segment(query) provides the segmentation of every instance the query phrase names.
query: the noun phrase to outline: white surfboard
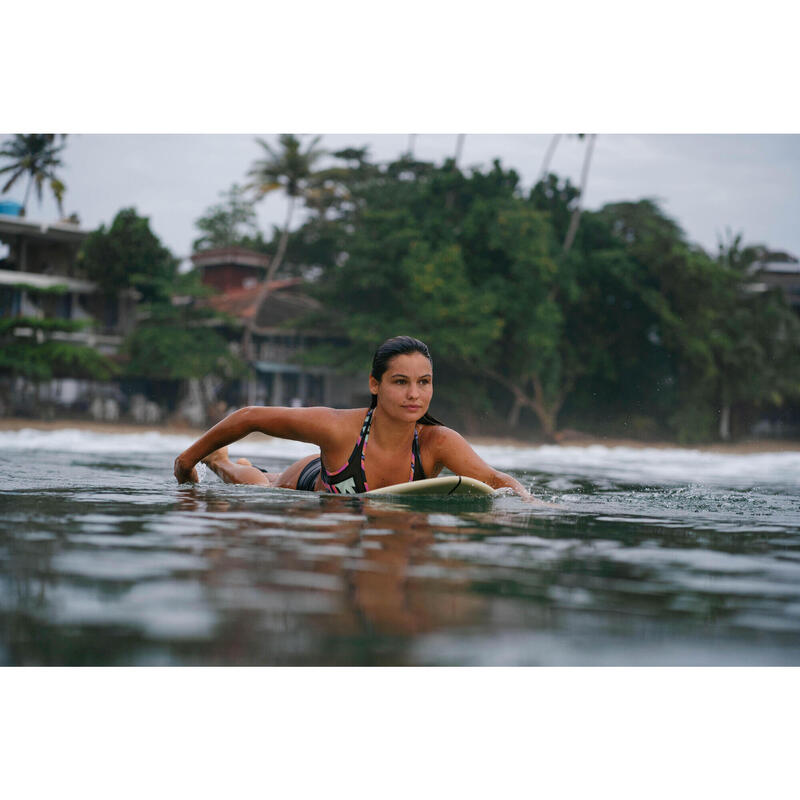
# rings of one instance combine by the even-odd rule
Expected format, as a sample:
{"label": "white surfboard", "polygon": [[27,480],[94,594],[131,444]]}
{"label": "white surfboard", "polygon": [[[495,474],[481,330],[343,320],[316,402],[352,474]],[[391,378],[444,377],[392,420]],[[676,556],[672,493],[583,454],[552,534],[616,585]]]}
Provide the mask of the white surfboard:
{"label": "white surfboard", "polygon": [[446,496],[455,495],[485,496],[492,494],[494,490],[486,484],[476,479],[457,475],[451,475],[403,483],[380,488],[366,492],[361,496],[414,495],[442,495]]}

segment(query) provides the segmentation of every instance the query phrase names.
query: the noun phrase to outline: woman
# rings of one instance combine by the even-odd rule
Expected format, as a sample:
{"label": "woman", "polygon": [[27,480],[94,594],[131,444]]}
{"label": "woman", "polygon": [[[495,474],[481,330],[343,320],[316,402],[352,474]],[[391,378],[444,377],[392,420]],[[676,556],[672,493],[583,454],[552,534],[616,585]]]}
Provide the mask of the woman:
{"label": "woman", "polygon": [[[478,479],[495,488],[510,488],[526,500],[533,498],[518,481],[486,464],[458,433],[442,425],[428,413],[433,391],[432,359],[426,344],[412,337],[400,336],[387,340],[376,351],[369,380],[372,402],[370,408],[339,410],[323,407],[301,408],[249,407],[238,410],[217,424],[176,458],[174,472],[179,483],[198,480],[195,465],[201,460],[227,483],[250,484],[342,494],[353,494],[413,480],[436,476],[445,466],[454,473]],[[279,474],[264,473],[244,459],[233,462],[229,459],[226,446],[255,431],[276,437],[313,443],[319,446],[321,455],[305,457]]]}

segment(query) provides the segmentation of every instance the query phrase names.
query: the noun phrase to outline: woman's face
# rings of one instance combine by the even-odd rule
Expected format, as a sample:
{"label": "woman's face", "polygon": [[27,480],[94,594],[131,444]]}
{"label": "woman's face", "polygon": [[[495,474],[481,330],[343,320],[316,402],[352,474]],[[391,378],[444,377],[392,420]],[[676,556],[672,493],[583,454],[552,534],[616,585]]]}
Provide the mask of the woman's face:
{"label": "woman's face", "polygon": [[395,356],[389,360],[387,368],[379,382],[370,375],[370,391],[378,396],[378,405],[391,417],[404,421],[415,421],[426,413],[431,402],[433,391],[432,363],[421,353],[414,352]]}

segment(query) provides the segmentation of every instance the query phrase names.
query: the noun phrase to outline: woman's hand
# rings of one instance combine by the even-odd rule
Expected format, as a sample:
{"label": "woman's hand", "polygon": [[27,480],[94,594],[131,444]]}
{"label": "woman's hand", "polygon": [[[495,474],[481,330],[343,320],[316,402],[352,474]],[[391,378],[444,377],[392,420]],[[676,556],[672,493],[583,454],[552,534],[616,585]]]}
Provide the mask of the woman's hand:
{"label": "woman's hand", "polygon": [[194,463],[186,459],[185,453],[181,453],[175,460],[174,465],[174,474],[179,484],[190,482],[199,483],[199,478]]}
{"label": "woman's hand", "polygon": [[327,408],[303,408],[257,407],[250,406],[237,410],[215,425],[175,459],[174,474],[179,483],[199,482],[195,465],[220,448],[225,447],[251,433],[257,431],[273,436],[317,444],[323,448],[334,438],[341,427],[341,413]]}

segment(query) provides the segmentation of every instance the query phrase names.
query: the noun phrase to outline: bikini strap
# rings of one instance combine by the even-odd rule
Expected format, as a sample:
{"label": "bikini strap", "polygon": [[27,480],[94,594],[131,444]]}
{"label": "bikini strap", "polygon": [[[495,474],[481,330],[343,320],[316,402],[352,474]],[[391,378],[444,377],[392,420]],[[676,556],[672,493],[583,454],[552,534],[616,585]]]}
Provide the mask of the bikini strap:
{"label": "bikini strap", "polygon": [[[365,461],[365,453],[370,431],[374,408],[370,408],[364,422],[357,444],[360,449],[361,456],[360,458],[363,481],[365,487],[364,491],[369,491],[366,474]],[[418,438],[418,432],[415,426],[411,452],[411,461],[409,482],[414,481],[416,466],[416,456],[419,451]]]}
{"label": "bikini strap", "polygon": [[416,458],[418,451],[418,432],[415,425],[413,444],[412,442],[412,449],[411,464],[409,482],[413,482],[415,477],[416,463]]}
{"label": "bikini strap", "polygon": [[367,413],[357,442],[356,447],[360,449],[360,463],[364,488],[364,492],[369,491],[365,468],[365,451],[369,436],[374,408],[372,406]]}

